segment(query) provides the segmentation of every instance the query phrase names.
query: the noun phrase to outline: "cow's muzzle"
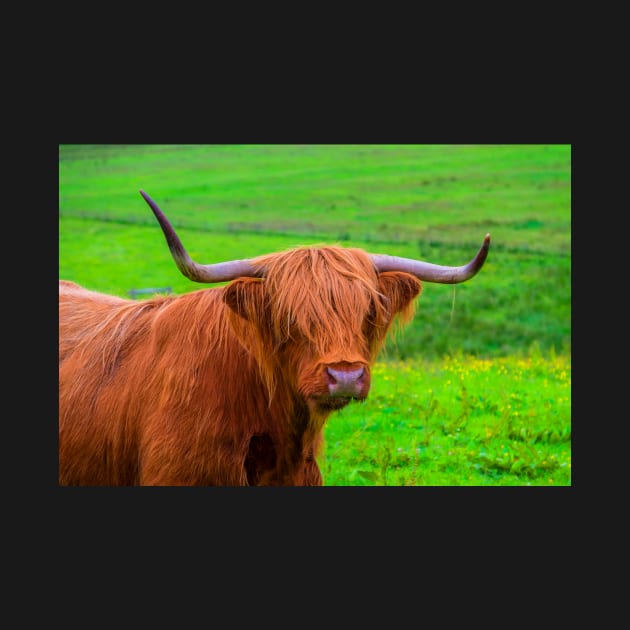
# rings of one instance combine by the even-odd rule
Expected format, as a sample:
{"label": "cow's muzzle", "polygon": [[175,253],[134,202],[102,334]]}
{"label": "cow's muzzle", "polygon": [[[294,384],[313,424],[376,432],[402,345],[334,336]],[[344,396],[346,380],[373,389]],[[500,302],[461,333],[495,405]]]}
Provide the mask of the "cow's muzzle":
{"label": "cow's muzzle", "polygon": [[364,367],[349,370],[326,367],[328,389],[330,397],[347,398],[363,398],[367,395],[366,386],[366,371]]}
{"label": "cow's muzzle", "polygon": [[316,398],[320,408],[329,411],[342,409],[353,400],[365,400],[369,392],[370,386],[370,374],[369,369],[364,363],[348,362],[337,362],[323,366],[321,385],[322,389]]}

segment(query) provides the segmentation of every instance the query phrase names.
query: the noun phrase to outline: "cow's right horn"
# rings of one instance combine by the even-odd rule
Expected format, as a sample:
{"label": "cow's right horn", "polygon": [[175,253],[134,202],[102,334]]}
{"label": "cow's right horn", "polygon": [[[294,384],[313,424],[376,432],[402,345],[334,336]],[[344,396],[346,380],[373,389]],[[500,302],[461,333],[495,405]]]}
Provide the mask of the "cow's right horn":
{"label": "cow's right horn", "polygon": [[230,261],[205,265],[198,264],[191,259],[174,229],[166,217],[149,195],[141,189],[139,192],[151,208],[163,231],[169,248],[177,266],[181,273],[192,281],[203,283],[210,283],[228,281],[240,277],[261,277],[264,271],[254,267],[248,259]]}

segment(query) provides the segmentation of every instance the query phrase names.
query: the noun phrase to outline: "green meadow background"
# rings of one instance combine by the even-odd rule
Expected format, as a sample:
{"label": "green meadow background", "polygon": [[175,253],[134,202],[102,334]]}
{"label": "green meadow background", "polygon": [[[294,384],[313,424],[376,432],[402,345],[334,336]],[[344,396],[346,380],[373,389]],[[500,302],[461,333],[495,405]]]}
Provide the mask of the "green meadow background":
{"label": "green meadow background", "polygon": [[470,281],[456,286],[425,283],[413,321],[389,342],[374,368],[372,392],[365,403],[352,405],[329,418],[321,464],[325,485],[571,485],[571,145],[59,145],[59,276],[90,288],[127,297],[132,289],[167,288],[178,294],[203,288],[179,274],[151,210],[137,191],[141,188],[151,195],[175,226],[192,258],[202,263],[249,257],[306,244],[332,243],[452,265],[462,265],[473,257],[488,231],[491,235],[490,253],[482,271]]}

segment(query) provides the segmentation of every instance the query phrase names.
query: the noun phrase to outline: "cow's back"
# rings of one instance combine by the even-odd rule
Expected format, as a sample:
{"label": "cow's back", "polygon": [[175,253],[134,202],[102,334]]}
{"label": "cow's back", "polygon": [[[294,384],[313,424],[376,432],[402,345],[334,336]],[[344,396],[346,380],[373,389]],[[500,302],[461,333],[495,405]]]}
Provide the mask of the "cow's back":
{"label": "cow's back", "polygon": [[113,308],[129,301],[117,297],[90,291],[71,281],[59,280],[59,360],[60,366],[67,356],[84,341],[88,332],[97,328],[98,324],[111,313]]}

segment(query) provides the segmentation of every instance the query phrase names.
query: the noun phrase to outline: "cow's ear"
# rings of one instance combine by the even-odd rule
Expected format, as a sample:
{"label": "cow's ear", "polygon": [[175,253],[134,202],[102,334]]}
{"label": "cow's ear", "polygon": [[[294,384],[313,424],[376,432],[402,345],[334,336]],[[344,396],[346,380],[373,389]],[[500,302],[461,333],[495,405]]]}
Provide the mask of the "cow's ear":
{"label": "cow's ear", "polygon": [[233,281],[223,289],[223,301],[234,312],[246,320],[252,322],[264,322],[267,318],[264,288],[264,281],[257,278],[240,278]]}
{"label": "cow's ear", "polygon": [[384,272],[379,274],[379,284],[380,290],[389,300],[391,316],[401,313],[406,314],[411,314],[410,311],[413,305],[413,299],[420,294],[422,287],[421,282],[413,275],[403,272]]}

